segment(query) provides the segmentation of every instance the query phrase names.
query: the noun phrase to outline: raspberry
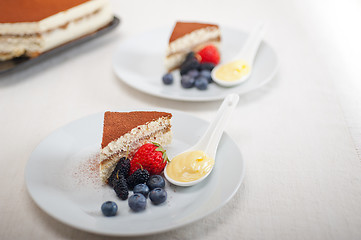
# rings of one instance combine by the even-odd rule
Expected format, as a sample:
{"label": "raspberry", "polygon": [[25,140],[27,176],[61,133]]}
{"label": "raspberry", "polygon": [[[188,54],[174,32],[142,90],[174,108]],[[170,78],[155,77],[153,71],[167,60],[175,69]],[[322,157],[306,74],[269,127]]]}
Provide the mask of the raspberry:
{"label": "raspberry", "polygon": [[203,63],[212,63],[217,65],[219,63],[220,59],[220,55],[218,49],[213,45],[207,45],[198,52],[198,54],[201,58],[200,62]]}

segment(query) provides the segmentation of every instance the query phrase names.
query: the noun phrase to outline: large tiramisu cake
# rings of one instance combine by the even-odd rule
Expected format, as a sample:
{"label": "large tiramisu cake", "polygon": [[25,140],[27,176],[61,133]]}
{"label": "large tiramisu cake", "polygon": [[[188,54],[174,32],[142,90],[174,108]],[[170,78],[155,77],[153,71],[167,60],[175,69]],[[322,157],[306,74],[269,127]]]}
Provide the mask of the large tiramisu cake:
{"label": "large tiramisu cake", "polygon": [[169,44],[166,52],[165,67],[170,71],[175,69],[179,67],[184,60],[187,54],[192,51],[196,52],[205,46],[211,44],[218,47],[221,39],[221,32],[218,25],[212,24],[189,22],[177,22],[169,39]]}
{"label": "large tiramisu cake", "polygon": [[132,112],[105,112],[104,117],[103,134],[100,157],[100,177],[105,184],[113,171],[119,159],[129,154],[130,158],[134,154],[136,150],[144,144],[150,142],[155,142],[163,146],[169,144],[172,139],[171,122],[172,114],[164,112],[146,111],[136,111]]}
{"label": "large tiramisu cake", "polygon": [[34,57],[44,52],[71,41],[94,32],[110,23],[113,19],[113,15],[108,0],[2,0],[0,3],[0,60],[6,60],[21,56]]}

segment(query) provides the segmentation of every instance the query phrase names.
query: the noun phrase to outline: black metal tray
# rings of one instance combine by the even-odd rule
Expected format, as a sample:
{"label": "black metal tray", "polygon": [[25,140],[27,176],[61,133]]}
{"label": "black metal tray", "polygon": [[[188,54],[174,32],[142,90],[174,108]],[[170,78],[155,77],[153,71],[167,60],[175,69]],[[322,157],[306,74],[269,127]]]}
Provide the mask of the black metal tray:
{"label": "black metal tray", "polygon": [[75,46],[83,43],[109,32],[119,25],[120,21],[119,17],[114,16],[113,20],[106,26],[91,34],[82,37],[57,47],[45,52],[38,56],[33,58],[25,57],[20,57],[5,61],[0,61],[0,75],[23,69],[35,64],[41,61]]}

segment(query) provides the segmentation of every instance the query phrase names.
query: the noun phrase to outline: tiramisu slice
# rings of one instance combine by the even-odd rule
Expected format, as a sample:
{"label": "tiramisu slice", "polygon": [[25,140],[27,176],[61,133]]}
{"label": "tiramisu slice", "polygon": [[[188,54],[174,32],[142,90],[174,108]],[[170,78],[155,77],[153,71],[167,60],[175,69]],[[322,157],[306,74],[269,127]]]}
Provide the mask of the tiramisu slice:
{"label": "tiramisu slice", "polygon": [[170,144],[172,139],[171,122],[172,114],[164,112],[148,111],[136,111],[132,112],[105,112],[104,117],[103,134],[100,157],[100,177],[105,184],[113,171],[119,159],[127,155],[132,156],[139,147],[146,143],[155,142],[163,146]]}
{"label": "tiramisu slice", "polygon": [[213,24],[190,22],[177,22],[169,39],[169,44],[166,53],[165,65],[168,71],[174,70],[179,67],[184,60],[187,53],[192,51],[196,52],[201,49],[206,45],[212,44],[218,48],[221,38],[221,32],[218,25]]}
{"label": "tiramisu slice", "polygon": [[6,60],[21,56],[34,57],[46,51],[91,33],[109,24],[113,20],[113,15],[108,0],[14,0],[9,1],[0,1],[0,60]]}

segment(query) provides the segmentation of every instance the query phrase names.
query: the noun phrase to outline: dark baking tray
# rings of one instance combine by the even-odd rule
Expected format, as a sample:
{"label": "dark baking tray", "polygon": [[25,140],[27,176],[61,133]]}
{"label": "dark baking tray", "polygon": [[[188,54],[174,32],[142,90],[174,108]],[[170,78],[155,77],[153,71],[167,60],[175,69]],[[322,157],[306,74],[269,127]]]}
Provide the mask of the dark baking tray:
{"label": "dark baking tray", "polygon": [[25,57],[20,57],[5,61],[0,61],[0,75],[11,72],[20,70],[26,68],[52,56],[78,45],[100,36],[112,30],[119,25],[120,21],[119,17],[114,16],[113,20],[106,26],[93,33],[87,35],[57,47],[45,52],[38,56],[33,58]]}

